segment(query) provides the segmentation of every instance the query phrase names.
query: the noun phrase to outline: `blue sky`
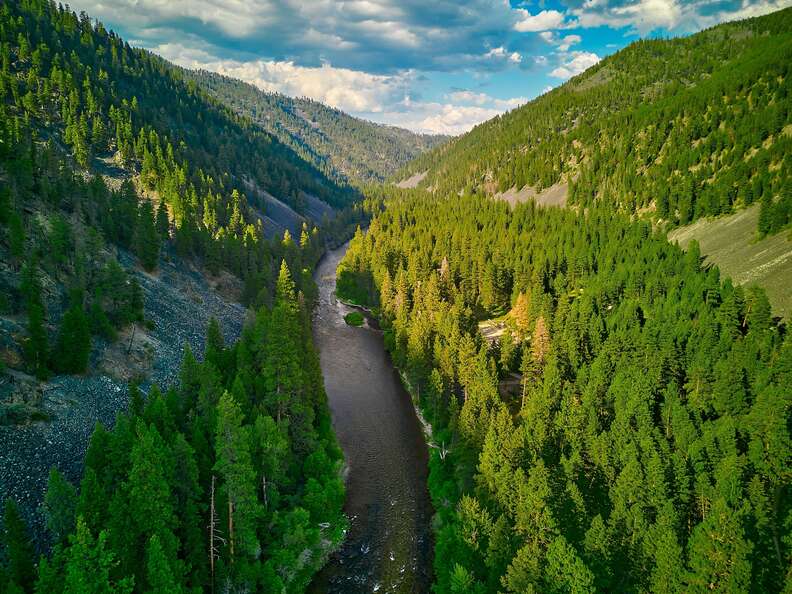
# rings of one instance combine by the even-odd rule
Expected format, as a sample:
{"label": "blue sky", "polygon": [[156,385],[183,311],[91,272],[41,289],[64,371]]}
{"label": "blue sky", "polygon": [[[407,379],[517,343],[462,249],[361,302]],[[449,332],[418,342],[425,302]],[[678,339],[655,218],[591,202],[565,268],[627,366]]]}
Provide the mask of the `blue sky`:
{"label": "blue sky", "polygon": [[76,0],[69,5],[99,19],[135,46],[145,47],[181,65],[203,68],[243,79],[263,89],[295,96],[308,96],[363,118],[426,132],[456,134],[535,97],[641,37],[686,34],[728,20],[760,15],[791,5],[791,0],[472,0]]}

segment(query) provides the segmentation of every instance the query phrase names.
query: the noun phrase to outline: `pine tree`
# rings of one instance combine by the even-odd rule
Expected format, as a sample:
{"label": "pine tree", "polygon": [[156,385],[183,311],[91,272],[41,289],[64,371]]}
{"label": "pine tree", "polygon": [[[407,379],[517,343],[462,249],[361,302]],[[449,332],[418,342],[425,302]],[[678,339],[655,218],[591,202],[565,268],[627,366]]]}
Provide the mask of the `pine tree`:
{"label": "pine tree", "polygon": [[144,269],[149,272],[154,270],[157,266],[159,259],[159,255],[161,242],[161,238],[156,225],[154,213],[151,202],[145,199],[139,203],[137,220],[135,228],[135,251]]}
{"label": "pine tree", "polygon": [[531,353],[534,366],[538,370],[542,369],[546,361],[550,348],[550,333],[543,316],[539,316],[536,321],[535,327],[531,342]]}
{"label": "pine tree", "polygon": [[694,530],[689,542],[689,561],[690,571],[687,578],[687,591],[693,593],[705,593],[717,590],[728,592],[746,592],[749,588],[751,577],[751,566],[749,560],[751,549],[751,543],[745,540],[741,522],[741,514],[731,510],[723,499],[719,498],[715,501],[702,522]]}
{"label": "pine tree", "polygon": [[261,372],[264,379],[272,412],[279,423],[287,410],[298,387],[302,376],[300,353],[302,346],[301,342],[298,306],[296,301],[294,284],[285,261],[282,261],[276,287],[275,304],[268,321],[267,339],[262,349],[264,360]]}
{"label": "pine tree", "polygon": [[85,372],[91,352],[91,339],[90,322],[83,309],[81,293],[75,293],[72,297],[72,304],[64,314],[58,338],[52,354],[52,365],[59,372],[76,374]]}
{"label": "pine tree", "polygon": [[4,556],[7,561],[8,577],[11,583],[15,584],[26,592],[32,592],[35,580],[33,548],[26,524],[20,514],[19,509],[15,501],[9,497],[5,499],[4,506],[2,541],[4,552]]}
{"label": "pine tree", "polygon": [[206,564],[205,522],[201,512],[206,508],[201,496],[202,490],[199,480],[199,472],[198,459],[194,450],[182,433],[177,433],[174,439],[173,447],[174,465],[173,488],[178,524],[175,531],[181,546],[181,556],[184,560],[190,584],[202,584],[206,582],[208,571]]}
{"label": "pine tree", "polygon": [[22,217],[14,209],[9,216],[9,247],[12,260],[17,267],[24,257],[25,247],[25,232]]}
{"label": "pine tree", "polygon": [[70,257],[72,250],[72,230],[68,221],[65,217],[58,215],[53,218],[52,225],[52,229],[49,238],[50,252],[50,256],[57,264],[63,264]]}
{"label": "pine tree", "polygon": [[47,528],[50,532],[55,543],[65,543],[67,538],[74,530],[77,505],[78,499],[75,487],[67,481],[63,475],[53,466],[49,475],[47,490],[44,501],[44,509]]}
{"label": "pine tree", "polygon": [[773,231],[774,207],[773,197],[771,192],[766,192],[762,197],[758,221],[758,230],[761,235],[766,235]]}
{"label": "pine tree", "polygon": [[547,591],[552,592],[568,592],[572,594],[593,594],[597,591],[594,586],[594,576],[588,568],[577,555],[574,549],[563,536],[558,536],[550,545],[547,552],[547,566],[545,570],[549,587]]}
{"label": "pine tree", "polygon": [[130,468],[127,480],[124,485],[124,492],[128,500],[127,515],[132,524],[125,527],[124,539],[131,544],[131,548],[126,550],[123,567],[130,571],[134,571],[137,577],[137,583],[141,584],[145,582],[146,570],[145,555],[149,540],[152,536],[156,536],[172,571],[178,576],[181,569],[178,564],[177,555],[178,543],[172,529],[176,526],[176,518],[173,507],[172,490],[167,478],[170,471],[169,449],[154,427],[147,427],[139,418],[136,427],[136,437],[130,456]]}
{"label": "pine tree", "polygon": [[108,536],[105,531],[100,532],[98,538],[94,539],[90,531],[81,517],[77,521],[76,533],[70,538],[70,545],[66,554],[67,558],[65,569],[63,594],[131,594],[134,582],[133,578],[125,578],[119,581],[112,580],[112,576],[116,573],[117,561],[107,545]]}
{"label": "pine tree", "polygon": [[134,418],[142,416],[145,408],[145,400],[137,382],[132,382],[129,386],[129,409],[130,415]]}
{"label": "pine tree", "polygon": [[257,488],[256,474],[252,465],[249,427],[244,424],[243,415],[239,405],[229,393],[225,391],[218,404],[218,412],[216,442],[216,461],[214,469],[222,479],[228,507],[228,536],[230,560],[233,562],[238,555],[256,556],[260,546],[256,535],[257,521],[262,512],[256,496]]}
{"label": "pine tree", "polygon": [[530,331],[531,321],[531,302],[530,293],[520,292],[517,297],[510,314],[514,321],[521,338],[526,337]]}
{"label": "pine tree", "polygon": [[156,216],[156,224],[159,234],[163,241],[166,241],[170,235],[170,225],[168,209],[165,203],[164,199],[160,199]]}
{"label": "pine tree", "polygon": [[28,316],[28,337],[24,350],[27,363],[33,370],[38,378],[46,378],[49,374],[47,366],[49,348],[46,329],[44,308],[41,298],[41,287],[38,277],[38,268],[35,258],[30,258],[22,272],[22,291],[25,297],[26,308]]}
{"label": "pine tree", "polygon": [[225,366],[224,356],[225,342],[219,322],[215,317],[211,317],[208,324],[207,329],[205,353],[205,360],[210,362],[215,365],[218,369],[223,370]]}
{"label": "pine tree", "polygon": [[104,522],[107,517],[106,502],[109,495],[101,483],[96,471],[86,463],[86,467],[80,485],[79,500],[77,504],[77,515],[82,518],[85,523],[91,531],[97,532],[102,529]]}
{"label": "pine tree", "polygon": [[153,535],[150,539],[147,549],[146,562],[147,579],[149,588],[148,592],[155,594],[179,594],[183,591],[176,579],[169,565],[161,546],[157,535]]}

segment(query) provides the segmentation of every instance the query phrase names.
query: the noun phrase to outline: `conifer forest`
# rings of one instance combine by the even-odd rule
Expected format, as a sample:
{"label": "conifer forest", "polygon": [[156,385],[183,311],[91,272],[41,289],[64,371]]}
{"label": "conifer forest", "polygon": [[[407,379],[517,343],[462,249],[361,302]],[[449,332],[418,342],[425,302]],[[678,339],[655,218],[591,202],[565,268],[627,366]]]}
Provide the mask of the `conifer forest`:
{"label": "conifer forest", "polygon": [[[461,2],[420,8],[393,2],[322,2],[300,35],[266,23],[308,10],[274,3],[79,2],[97,15],[49,0],[7,0],[0,13],[0,594],[387,593],[411,594],[792,593],[792,265],[792,11],[787,2],[746,2],[734,18],[713,17],[695,0],[667,2],[697,26],[617,24],[639,11],[649,20],[654,3],[606,1],[608,21],[593,3]],[[455,87],[440,97],[431,90],[456,76],[518,85],[542,76],[544,54],[528,66],[529,38],[553,50],[555,85],[514,102]],[[483,29],[485,48],[446,55],[426,41],[470,34]],[[602,58],[583,39],[606,29],[622,40]],[[253,61],[247,41],[268,35],[285,47]],[[723,272],[750,252],[746,276]],[[498,42],[499,10],[513,18]],[[186,44],[203,36],[215,43],[191,52]],[[225,42],[228,58],[206,59]],[[246,18],[267,32],[247,33]],[[150,41],[164,33],[173,44]]]}

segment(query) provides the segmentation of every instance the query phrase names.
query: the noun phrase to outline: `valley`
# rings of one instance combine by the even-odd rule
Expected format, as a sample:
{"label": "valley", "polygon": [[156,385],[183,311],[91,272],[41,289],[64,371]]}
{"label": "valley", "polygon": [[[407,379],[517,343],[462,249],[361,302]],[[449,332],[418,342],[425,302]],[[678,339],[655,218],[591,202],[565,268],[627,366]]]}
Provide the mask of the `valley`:
{"label": "valley", "polygon": [[792,587],[792,198],[792,8],[750,5],[687,19],[702,7],[682,2],[680,22],[647,29],[623,6],[532,7],[510,3],[425,5],[328,1],[320,9],[217,2],[199,14],[193,4],[106,1],[92,6],[108,23],[47,0],[21,0],[0,5],[0,594],[324,594],[741,593],[788,592]]}

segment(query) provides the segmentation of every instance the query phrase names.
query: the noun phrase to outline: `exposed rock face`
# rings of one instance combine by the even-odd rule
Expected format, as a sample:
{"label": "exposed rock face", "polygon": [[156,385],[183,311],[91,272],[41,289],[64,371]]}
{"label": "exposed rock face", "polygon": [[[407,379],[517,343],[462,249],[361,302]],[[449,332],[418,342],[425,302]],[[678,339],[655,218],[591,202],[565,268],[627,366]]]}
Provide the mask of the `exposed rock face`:
{"label": "exposed rock face", "polygon": [[[32,377],[7,369],[0,377],[0,399],[28,407],[37,412],[24,418],[21,425],[0,426],[0,499],[11,495],[19,503],[39,538],[43,535],[41,506],[50,467],[55,466],[77,485],[81,475],[83,460],[95,423],[113,426],[117,412],[128,407],[128,381],[143,378],[141,388],[146,393],[153,382],[165,388],[176,382],[185,344],[189,343],[197,357],[203,353],[206,327],[210,317],[218,318],[227,342],[235,341],[239,336],[245,316],[245,309],[213,289],[208,279],[198,270],[182,262],[162,261],[156,275],[145,274],[135,267],[135,259],[122,251],[117,257],[124,267],[133,271],[144,292],[146,320],[154,326],[150,330],[142,325],[124,330],[113,345],[95,339],[89,374],[82,376],[55,376],[48,382],[39,384]],[[9,321],[4,319],[4,330]]]}
{"label": "exposed rock face", "polygon": [[427,175],[429,171],[423,171],[401,181],[396,184],[399,188],[405,189],[409,189],[416,188],[420,183]]}
{"label": "exposed rock face", "polygon": [[530,200],[534,200],[538,206],[556,206],[565,207],[569,190],[569,184],[566,182],[559,182],[539,192],[538,193],[534,187],[526,186],[521,189],[512,188],[502,193],[495,193],[493,198],[505,200],[513,207],[517,204]]}

